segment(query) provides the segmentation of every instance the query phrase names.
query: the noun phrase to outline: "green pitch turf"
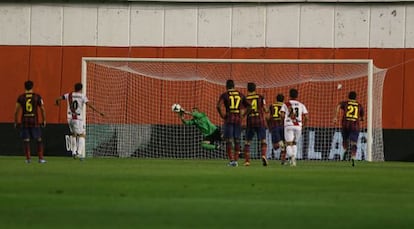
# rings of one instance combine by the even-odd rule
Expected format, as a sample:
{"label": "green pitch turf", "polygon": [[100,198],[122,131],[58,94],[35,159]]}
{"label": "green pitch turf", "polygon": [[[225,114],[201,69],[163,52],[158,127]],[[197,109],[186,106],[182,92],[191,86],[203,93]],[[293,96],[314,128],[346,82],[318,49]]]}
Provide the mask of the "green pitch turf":
{"label": "green pitch turf", "polygon": [[225,160],[171,160],[137,159],[89,159],[83,162],[61,157],[47,157],[48,164],[24,164],[24,157],[0,157],[0,228],[179,228],[248,228],[252,229],[273,228],[342,228],[346,229],[363,228],[414,228],[414,163],[383,162],[379,163],[358,162],[356,167],[351,167],[349,162],[336,162],[298,161],[298,167],[281,166],[278,161],[270,161],[270,166],[264,168],[259,161],[254,161],[250,167],[227,167]]}

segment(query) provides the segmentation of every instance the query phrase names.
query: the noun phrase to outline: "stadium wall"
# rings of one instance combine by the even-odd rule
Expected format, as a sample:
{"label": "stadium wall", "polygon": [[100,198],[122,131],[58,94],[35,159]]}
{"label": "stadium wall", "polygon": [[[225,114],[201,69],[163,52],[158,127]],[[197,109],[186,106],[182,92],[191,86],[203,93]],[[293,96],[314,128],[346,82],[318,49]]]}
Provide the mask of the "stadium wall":
{"label": "stadium wall", "polygon": [[[388,69],[384,87],[383,110],[383,122],[386,158],[390,160],[413,160],[414,154],[405,150],[414,144],[410,140],[414,132],[413,106],[414,100],[414,43],[414,6],[413,2],[384,3],[224,3],[140,3],[52,3],[43,2],[39,3],[0,3],[0,82],[3,86],[0,101],[5,111],[0,113],[1,130],[3,134],[2,147],[6,152],[17,153],[20,142],[16,135],[10,135],[16,98],[23,90],[23,82],[28,79],[35,81],[35,90],[44,96],[49,126],[45,131],[45,139],[61,136],[55,143],[47,144],[47,154],[60,154],[64,148],[64,139],[62,131],[66,130],[65,106],[54,107],[54,99],[64,92],[72,90],[73,84],[80,81],[81,58],[85,56],[93,57],[228,58],[341,59],[355,58],[359,59],[372,58],[376,67]],[[404,149],[398,149],[404,139]]]}

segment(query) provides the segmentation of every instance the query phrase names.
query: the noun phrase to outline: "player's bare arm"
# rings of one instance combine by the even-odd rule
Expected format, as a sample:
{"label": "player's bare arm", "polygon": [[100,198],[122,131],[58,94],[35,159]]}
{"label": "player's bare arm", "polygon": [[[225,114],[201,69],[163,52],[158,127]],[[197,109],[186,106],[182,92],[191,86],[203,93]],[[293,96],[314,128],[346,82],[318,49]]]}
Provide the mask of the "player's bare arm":
{"label": "player's bare arm", "polygon": [[63,97],[62,96],[57,98],[56,97],[55,104],[57,106],[59,106],[61,101],[62,99],[63,101]]}
{"label": "player's bare arm", "polygon": [[285,114],[286,115],[284,111],[279,111],[279,114],[282,120],[286,119],[285,118]]}
{"label": "player's bare arm", "polygon": [[14,127],[17,128],[18,122],[18,116],[21,110],[21,105],[18,103],[16,103],[14,115]]}
{"label": "player's bare arm", "polygon": [[43,105],[41,106],[40,107],[42,119],[42,127],[46,127],[46,112],[44,107]]}
{"label": "player's bare arm", "polygon": [[219,114],[222,119],[225,119],[225,115],[223,113],[221,108],[222,102],[221,98],[218,102],[216,107]]}
{"label": "player's bare arm", "polygon": [[309,119],[308,116],[308,114],[304,114],[302,115],[303,119],[302,126],[305,127],[306,127]]}
{"label": "player's bare arm", "polygon": [[336,124],[338,120],[338,116],[340,112],[340,105],[339,103],[336,107],[335,112],[334,110],[334,114],[333,123]]}
{"label": "player's bare arm", "polygon": [[96,109],[92,104],[88,103],[85,104],[94,111],[98,113],[102,116],[104,116],[104,113],[101,112]]}

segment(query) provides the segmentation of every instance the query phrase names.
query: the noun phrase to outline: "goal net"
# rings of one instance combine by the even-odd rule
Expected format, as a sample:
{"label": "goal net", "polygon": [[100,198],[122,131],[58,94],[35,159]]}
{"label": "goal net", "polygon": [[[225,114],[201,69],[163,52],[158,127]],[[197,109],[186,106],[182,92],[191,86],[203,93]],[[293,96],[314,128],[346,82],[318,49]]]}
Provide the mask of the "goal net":
{"label": "goal net", "polygon": [[[177,103],[187,110],[197,107],[208,116],[215,125],[222,126],[223,120],[219,117],[216,107],[219,95],[225,91],[225,83],[227,79],[233,79],[238,90],[247,94],[246,86],[248,82],[256,83],[258,93],[264,95],[268,106],[275,102],[277,93],[283,93],[287,101],[289,88],[296,88],[299,92],[298,99],[307,106],[309,113],[309,121],[298,144],[298,159],[307,160],[340,160],[345,158],[339,123],[334,125],[333,118],[336,105],[347,98],[349,91],[355,91],[358,95],[357,99],[364,107],[366,115],[358,141],[357,160],[380,161],[384,160],[382,129],[382,100],[383,84],[386,71],[375,67],[372,60],[318,60],[228,59],[195,59],[129,58],[82,58],[82,81],[86,95],[93,104],[105,113],[104,118],[92,111],[87,111],[86,124],[87,137],[86,142],[86,155],[92,157],[112,156],[117,157],[178,158],[209,158],[226,159],[225,149],[208,151],[201,147],[202,135],[195,127],[183,125],[177,114],[171,111],[171,105]],[[268,157],[278,159],[280,152],[272,150],[271,137],[268,133]],[[251,145],[251,158],[260,158],[259,145],[256,139]]]}

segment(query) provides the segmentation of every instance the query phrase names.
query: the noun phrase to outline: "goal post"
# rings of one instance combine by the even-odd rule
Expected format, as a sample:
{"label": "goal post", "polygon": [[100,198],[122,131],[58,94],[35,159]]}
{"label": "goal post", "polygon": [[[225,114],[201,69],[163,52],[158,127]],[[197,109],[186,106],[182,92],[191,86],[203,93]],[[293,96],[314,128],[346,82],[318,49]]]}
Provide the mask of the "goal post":
{"label": "goal post", "polygon": [[[335,107],[341,101],[347,99],[348,91],[356,91],[358,96],[357,100],[366,108],[366,116],[358,142],[358,159],[370,161],[384,161],[382,130],[382,91],[386,70],[375,67],[371,59],[221,59],[179,58],[131,58],[85,57],[82,60],[82,81],[86,96],[107,115],[103,118],[93,112],[86,113],[86,152],[87,156],[96,156],[170,158],[225,158],[224,150],[205,151],[200,145],[203,136],[194,127],[182,125],[177,115],[171,111],[171,105],[177,103],[188,110],[195,106],[207,114],[214,124],[221,126],[222,122],[216,110],[216,105],[219,95],[225,91],[225,80],[234,79],[236,88],[245,93],[247,82],[255,82],[259,93],[264,95],[268,106],[275,101],[275,96],[279,93],[283,93],[287,101],[288,90],[293,87],[299,90],[299,99],[308,107],[310,122],[298,144],[298,158],[305,160],[337,160],[344,159],[339,124],[334,125],[332,121]],[[270,136],[268,136],[268,151],[269,157],[276,153],[271,150]],[[254,148],[256,143],[252,142],[252,153],[254,158]]]}

